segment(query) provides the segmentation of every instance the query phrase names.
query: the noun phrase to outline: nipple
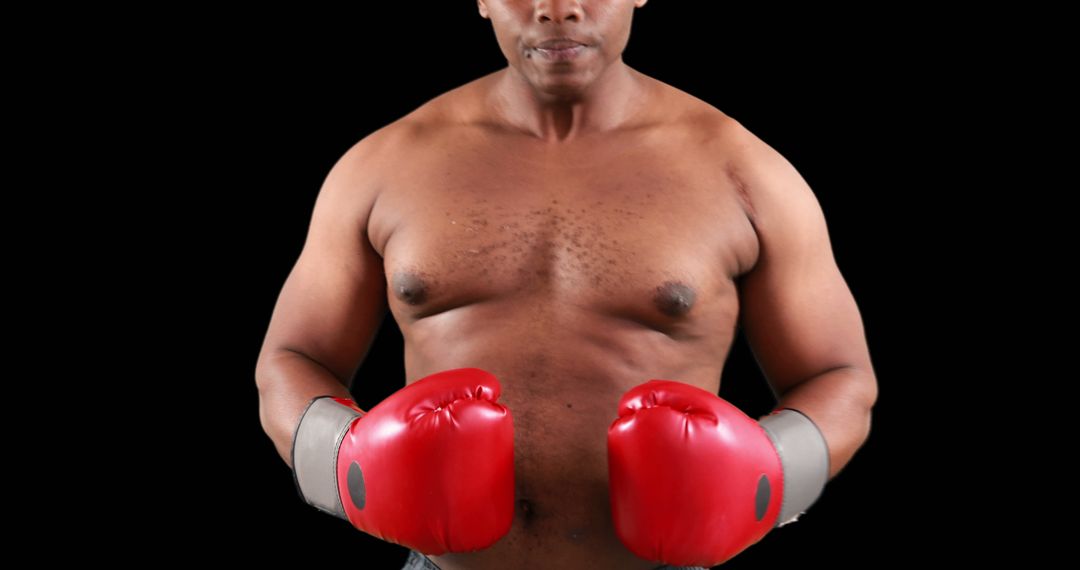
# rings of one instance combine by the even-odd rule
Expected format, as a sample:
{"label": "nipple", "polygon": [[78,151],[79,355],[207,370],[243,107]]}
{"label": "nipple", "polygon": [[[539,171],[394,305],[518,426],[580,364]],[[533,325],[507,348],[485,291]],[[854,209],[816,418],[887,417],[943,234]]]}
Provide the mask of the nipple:
{"label": "nipple", "polygon": [[428,283],[417,274],[413,272],[403,270],[395,273],[392,279],[392,287],[394,295],[403,302],[412,305],[422,304],[426,299],[428,292]]}
{"label": "nipple", "polygon": [[682,316],[690,311],[696,299],[696,293],[693,288],[679,281],[667,281],[655,289],[653,301],[657,308],[666,315],[674,317]]}

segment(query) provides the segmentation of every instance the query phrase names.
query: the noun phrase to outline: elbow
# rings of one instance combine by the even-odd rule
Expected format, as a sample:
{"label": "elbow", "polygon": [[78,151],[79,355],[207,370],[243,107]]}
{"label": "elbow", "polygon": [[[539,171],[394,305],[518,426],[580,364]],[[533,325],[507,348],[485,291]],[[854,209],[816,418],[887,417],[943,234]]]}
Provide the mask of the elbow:
{"label": "elbow", "polygon": [[260,403],[260,410],[264,409],[267,398],[272,398],[284,381],[288,377],[287,362],[282,358],[288,354],[280,350],[267,349],[260,354],[255,364],[254,377]]}
{"label": "elbow", "polygon": [[256,376],[256,382],[258,397],[258,414],[260,427],[265,435],[272,443],[279,456],[291,468],[291,460],[292,428],[286,421],[287,414],[283,413],[281,400],[283,393],[280,388],[280,383],[273,380],[275,376],[271,373],[264,373],[260,371]]}
{"label": "elbow", "polygon": [[832,395],[836,402],[843,402],[842,406],[846,409],[845,413],[850,432],[849,438],[856,448],[863,446],[870,436],[872,421],[873,409],[878,399],[878,384],[873,371],[865,367],[849,366],[844,368],[843,381]]}
{"label": "elbow", "polygon": [[268,413],[267,398],[262,387],[257,382],[257,390],[258,410],[260,425],[264,432],[269,433],[268,426],[269,426],[268,417]]}
{"label": "elbow", "polygon": [[876,376],[872,369],[867,369],[864,374],[865,378],[863,384],[865,401],[868,409],[872,408],[877,402],[879,394],[879,388]]}
{"label": "elbow", "polygon": [[268,384],[264,381],[264,377],[256,373],[256,383],[259,419],[261,428],[267,435],[271,435],[272,430],[272,426],[269,409]]}
{"label": "elbow", "polygon": [[272,359],[260,358],[255,367],[255,382],[257,394],[259,419],[261,428],[269,435],[273,436],[275,430],[272,411],[274,405],[274,398],[280,384],[279,380],[281,376],[280,372],[276,370]]}
{"label": "elbow", "polygon": [[878,400],[878,383],[876,378],[872,371],[867,371],[862,377],[860,384],[862,389],[858,392],[859,396],[857,398],[862,415],[862,434],[860,447],[869,439],[872,428],[873,409]]}
{"label": "elbow", "polygon": [[274,366],[278,351],[270,348],[264,348],[259,354],[256,360],[254,370],[256,387],[259,391],[261,396],[265,388],[271,383],[273,378],[277,375]]}
{"label": "elbow", "polygon": [[849,379],[848,388],[848,399],[853,402],[869,416],[878,399],[878,384],[876,376],[871,368],[864,366],[849,366],[848,368],[856,373],[847,375]]}
{"label": "elbow", "polygon": [[865,447],[871,436],[872,428],[873,408],[877,400],[877,383],[872,374],[859,374],[857,382],[853,383],[853,388],[848,394],[848,413],[846,442],[839,444],[844,448],[838,452],[844,458],[840,460],[840,464],[830,475],[830,479],[836,476],[858,451]]}

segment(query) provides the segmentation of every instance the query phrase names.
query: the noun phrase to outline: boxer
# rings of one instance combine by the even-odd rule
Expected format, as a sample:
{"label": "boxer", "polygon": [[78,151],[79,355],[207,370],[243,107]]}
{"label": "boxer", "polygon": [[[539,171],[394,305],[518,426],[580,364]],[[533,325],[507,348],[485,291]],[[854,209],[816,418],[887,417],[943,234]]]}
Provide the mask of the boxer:
{"label": "boxer", "polygon": [[[276,301],[256,367],[261,424],[284,461],[294,470],[302,499],[364,531],[409,549],[407,567],[450,570],[704,567],[736,555],[782,524],[782,533],[811,523],[814,502],[867,439],[877,386],[858,309],[834,259],[822,210],[809,186],[791,163],[735,119],[695,97],[629,67],[622,59],[634,14],[646,0],[478,0],[479,15],[489,21],[508,66],[452,89],[359,140],[330,169],[316,199],[305,244]],[[385,316],[392,316],[404,338],[405,385],[384,402],[395,414],[354,409],[349,388]],[[718,397],[724,360],[741,329],[778,401],[770,410],[740,411]],[[445,372],[462,384],[428,383]],[[402,409],[425,419],[415,426]]]}

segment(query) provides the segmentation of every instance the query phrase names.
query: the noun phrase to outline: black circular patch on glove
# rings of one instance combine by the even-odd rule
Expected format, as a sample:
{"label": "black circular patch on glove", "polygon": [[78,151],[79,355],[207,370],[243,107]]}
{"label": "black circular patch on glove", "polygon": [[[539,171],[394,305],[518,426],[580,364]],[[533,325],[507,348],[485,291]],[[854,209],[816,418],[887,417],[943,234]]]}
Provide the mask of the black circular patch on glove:
{"label": "black circular patch on glove", "polygon": [[763,474],[759,480],[757,491],[755,498],[755,514],[758,521],[762,520],[765,515],[770,502],[771,494],[771,487],[767,476]]}
{"label": "black circular patch on glove", "polygon": [[363,509],[365,505],[365,500],[366,496],[364,479],[361,468],[357,462],[353,461],[348,468],[347,481],[347,487],[351,502],[358,509]]}

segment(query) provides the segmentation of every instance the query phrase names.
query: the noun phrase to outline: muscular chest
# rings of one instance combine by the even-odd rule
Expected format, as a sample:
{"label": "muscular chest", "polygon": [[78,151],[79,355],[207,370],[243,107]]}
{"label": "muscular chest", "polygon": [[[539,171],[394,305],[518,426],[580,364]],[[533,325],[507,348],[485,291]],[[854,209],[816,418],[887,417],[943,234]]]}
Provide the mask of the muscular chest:
{"label": "muscular chest", "polygon": [[473,303],[536,301],[632,319],[659,329],[703,316],[734,300],[732,278],[753,262],[756,240],[729,182],[716,170],[683,158],[628,152],[553,161],[502,155],[494,148],[490,154],[450,153],[412,169],[402,169],[378,201],[371,218],[373,242],[383,256],[391,311],[404,323]]}

